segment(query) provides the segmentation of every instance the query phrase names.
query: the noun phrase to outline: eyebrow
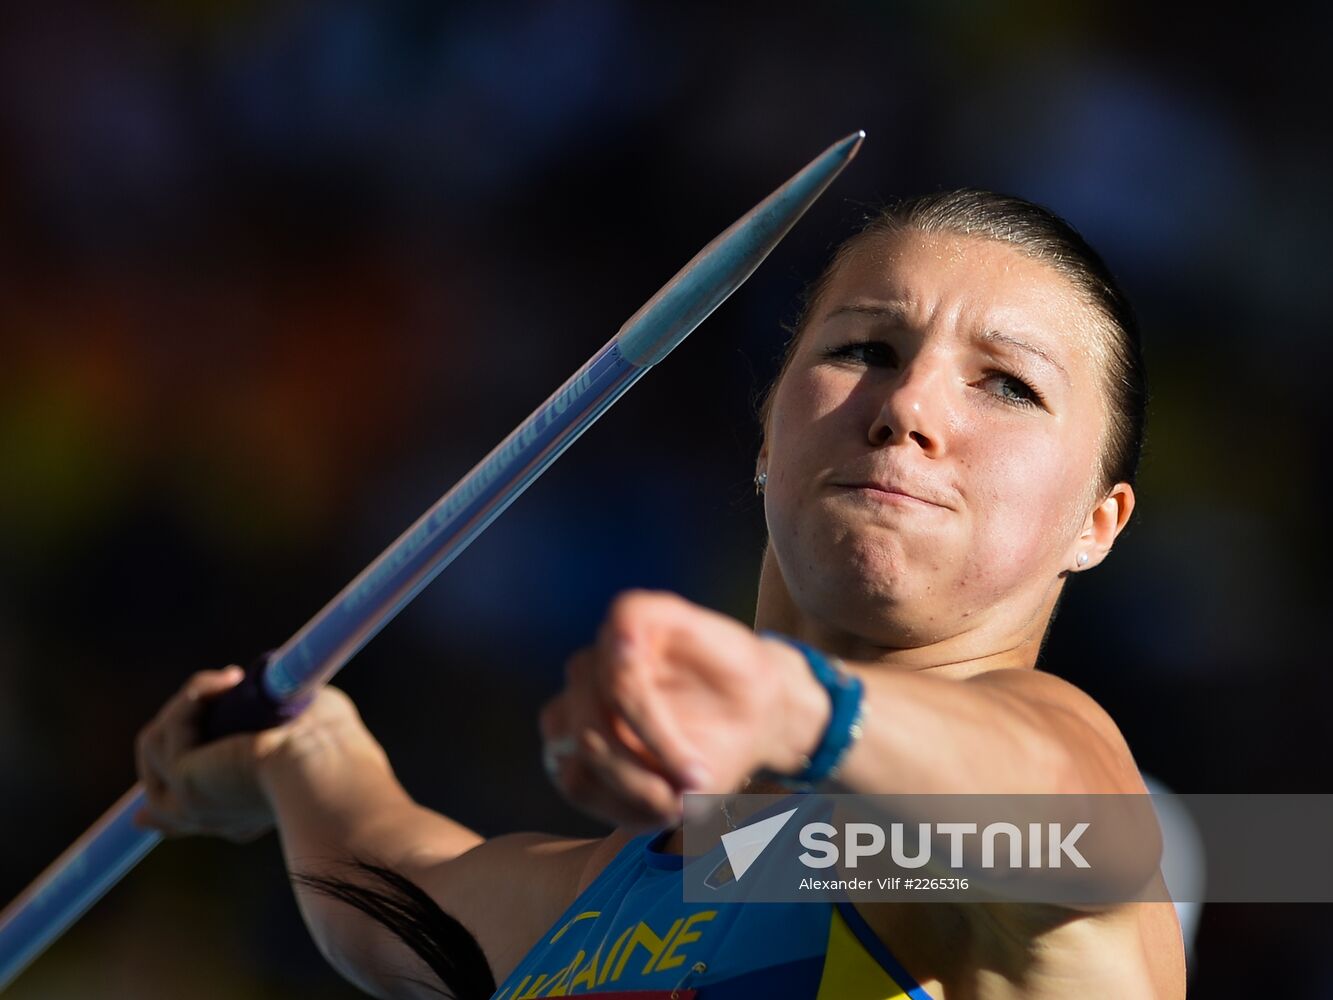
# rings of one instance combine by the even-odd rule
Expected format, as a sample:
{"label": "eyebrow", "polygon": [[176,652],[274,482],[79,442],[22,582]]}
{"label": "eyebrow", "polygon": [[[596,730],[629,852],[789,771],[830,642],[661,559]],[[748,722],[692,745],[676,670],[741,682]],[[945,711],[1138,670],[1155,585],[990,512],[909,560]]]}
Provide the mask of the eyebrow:
{"label": "eyebrow", "polygon": [[[1067,385],[1072,385],[1072,381],[1066,367],[1048,352],[1039,347],[999,330],[989,329],[976,338],[984,343],[1001,344],[1032,355],[1040,359],[1060,373]],[[905,304],[894,302],[881,304],[851,303],[840,307],[829,313],[826,319],[832,319],[842,314],[847,313],[871,316],[876,318],[903,321],[908,311]]]}
{"label": "eyebrow", "polygon": [[1072,385],[1069,374],[1064,365],[1043,349],[1000,331],[991,329],[986,331],[981,335],[980,339],[986,342],[1004,344],[1013,348],[1033,355],[1044,361],[1060,373],[1067,385]]}
{"label": "eyebrow", "polygon": [[902,319],[908,310],[905,304],[897,302],[878,304],[852,303],[841,306],[830,313],[825,319],[831,319],[845,313],[862,314],[882,318]]}

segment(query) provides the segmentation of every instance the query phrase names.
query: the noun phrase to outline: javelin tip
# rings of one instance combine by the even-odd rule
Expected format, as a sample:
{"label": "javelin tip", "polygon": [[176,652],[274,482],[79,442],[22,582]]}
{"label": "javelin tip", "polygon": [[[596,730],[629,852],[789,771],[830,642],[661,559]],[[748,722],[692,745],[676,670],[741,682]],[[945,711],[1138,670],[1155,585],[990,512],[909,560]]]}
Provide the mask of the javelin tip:
{"label": "javelin tip", "polygon": [[833,143],[706,246],[622,326],[617,336],[622,354],[634,364],[647,367],[659,362],[745,281],[855,155],[864,140],[865,130],[858,130]]}

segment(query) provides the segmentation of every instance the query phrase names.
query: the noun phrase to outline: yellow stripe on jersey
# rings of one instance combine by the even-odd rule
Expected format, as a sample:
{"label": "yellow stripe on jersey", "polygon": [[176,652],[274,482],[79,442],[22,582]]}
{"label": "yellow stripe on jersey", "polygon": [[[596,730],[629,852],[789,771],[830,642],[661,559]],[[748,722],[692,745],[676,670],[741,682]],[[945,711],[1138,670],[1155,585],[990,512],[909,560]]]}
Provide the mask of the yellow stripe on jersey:
{"label": "yellow stripe on jersey", "polygon": [[834,906],[831,913],[825,962],[816,1000],[898,1000],[909,996],[904,990],[866,949],[856,937],[838,908]]}

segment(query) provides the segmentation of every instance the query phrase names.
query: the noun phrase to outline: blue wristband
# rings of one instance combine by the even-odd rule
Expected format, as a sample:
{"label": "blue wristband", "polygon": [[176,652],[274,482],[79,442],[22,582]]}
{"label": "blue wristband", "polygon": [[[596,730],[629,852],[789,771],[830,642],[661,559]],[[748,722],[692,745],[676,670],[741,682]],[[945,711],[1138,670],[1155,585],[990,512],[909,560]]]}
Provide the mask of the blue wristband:
{"label": "blue wristband", "polygon": [[781,640],[793,646],[804,655],[814,676],[830,695],[832,709],[830,720],[818,744],[811,754],[803,771],[794,776],[778,776],[778,781],[790,788],[805,790],[833,776],[850,746],[862,735],[863,685],[860,679],[834,666],[824,654],[808,645],[785,635],[770,631],[759,632],[761,637]]}

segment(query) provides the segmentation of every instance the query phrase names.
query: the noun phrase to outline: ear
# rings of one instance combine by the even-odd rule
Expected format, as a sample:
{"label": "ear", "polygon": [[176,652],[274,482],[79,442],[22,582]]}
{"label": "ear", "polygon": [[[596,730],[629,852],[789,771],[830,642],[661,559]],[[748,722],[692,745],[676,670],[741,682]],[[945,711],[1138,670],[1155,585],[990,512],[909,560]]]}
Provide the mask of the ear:
{"label": "ear", "polygon": [[1115,485],[1089,514],[1082,530],[1072,547],[1068,560],[1068,566],[1074,571],[1085,571],[1099,565],[1110,551],[1116,538],[1128,522],[1135,504],[1134,490],[1128,483],[1120,482]]}

